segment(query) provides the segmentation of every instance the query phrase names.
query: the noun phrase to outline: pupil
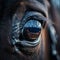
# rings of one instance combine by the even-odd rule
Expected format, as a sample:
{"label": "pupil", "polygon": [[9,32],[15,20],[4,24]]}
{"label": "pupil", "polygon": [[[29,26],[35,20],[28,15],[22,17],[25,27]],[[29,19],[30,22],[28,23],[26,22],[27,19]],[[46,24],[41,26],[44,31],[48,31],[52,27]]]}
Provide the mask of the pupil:
{"label": "pupil", "polygon": [[32,33],[36,33],[40,31],[40,28],[34,27],[25,27],[24,31],[26,31],[26,30]]}

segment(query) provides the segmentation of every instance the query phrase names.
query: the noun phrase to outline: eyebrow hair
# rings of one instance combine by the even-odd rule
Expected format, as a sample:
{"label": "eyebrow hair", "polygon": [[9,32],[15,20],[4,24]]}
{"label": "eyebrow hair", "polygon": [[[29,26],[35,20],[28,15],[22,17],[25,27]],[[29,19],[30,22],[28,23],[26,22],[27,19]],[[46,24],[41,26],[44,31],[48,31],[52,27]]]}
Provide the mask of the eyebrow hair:
{"label": "eyebrow hair", "polygon": [[[17,0],[8,0],[8,1],[7,0],[4,2],[4,6],[3,6],[3,14],[6,14],[9,13],[11,10],[11,8],[14,9],[15,7],[14,7],[16,5],[16,3],[18,3],[18,2],[26,2],[27,3],[26,5],[27,5],[27,7],[31,8],[32,9],[35,10],[44,14],[44,16],[48,16],[48,14],[47,14],[47,9],[46,6],[43,4],[44,2],[43,0],[19,0],[17,1]],[[7,1],[7,2],[6,1]],[[17,7],[16,7],[17,8]],[[9,11],[8,10],[9,10]],[[8,12],[7,11],[8,11]],[[14,11],[13,12],[14,12]],[[6,13],[7,12],[7,13]]]}
{"label": "eyebrow hair", "polygon": [[45,15],[43,16],[48,16],[47,12],[47,8],[46,5],[45,5],[40,2],[36,0],[32,0],[34,1],[30,0],[32,1],[29,0],[27,2],[26,0],[26,5],[30,8],[37,11],[41,12]]}

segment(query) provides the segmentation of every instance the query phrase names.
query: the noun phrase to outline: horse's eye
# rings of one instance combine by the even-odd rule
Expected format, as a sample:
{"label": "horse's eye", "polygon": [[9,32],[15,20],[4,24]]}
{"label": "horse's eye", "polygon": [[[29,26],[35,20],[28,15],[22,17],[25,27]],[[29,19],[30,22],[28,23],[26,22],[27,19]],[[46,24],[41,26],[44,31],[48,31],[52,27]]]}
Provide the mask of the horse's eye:
{"label": "horse's eye", "polygon": [[32,40],[32,41],[38,38],[40,34],[41,28],[41,23],[39,21],[35,20],[30,20],[24,25],[23,30],[23,34],[24,38],[28,40]]}

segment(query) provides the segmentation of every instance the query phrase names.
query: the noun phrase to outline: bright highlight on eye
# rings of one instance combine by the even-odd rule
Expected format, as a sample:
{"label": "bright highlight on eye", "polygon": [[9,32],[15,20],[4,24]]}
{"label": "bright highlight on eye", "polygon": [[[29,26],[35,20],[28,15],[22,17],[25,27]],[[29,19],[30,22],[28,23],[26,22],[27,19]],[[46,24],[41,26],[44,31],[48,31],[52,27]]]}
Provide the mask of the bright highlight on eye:
{"label": "bright highlight on eye", "polygon": [[27,22],[24,27],[32,27],[41,28],[42,27],[40,22],[35,20],[31,20]]}

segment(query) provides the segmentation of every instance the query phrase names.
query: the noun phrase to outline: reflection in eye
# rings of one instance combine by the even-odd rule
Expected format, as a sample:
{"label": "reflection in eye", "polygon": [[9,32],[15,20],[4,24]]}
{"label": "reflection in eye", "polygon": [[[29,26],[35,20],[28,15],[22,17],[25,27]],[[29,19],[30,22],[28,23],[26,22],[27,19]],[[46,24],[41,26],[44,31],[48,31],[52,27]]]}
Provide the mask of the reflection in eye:
{"label": "reflection in eye", "polygon": [[30,27],[41,28],[42,27],[40,22],[35,20],[31,20],[27,22],[24,27]]}
{"label": "reflection in eye", "polygon": [[27,22],[24,26],[23,30],[23,34],[26,40],[31,40],[29,41],[34,40],[35,40],[39,37],[41,29],[41,23],[39,21],[33,20],[31,20]]}

